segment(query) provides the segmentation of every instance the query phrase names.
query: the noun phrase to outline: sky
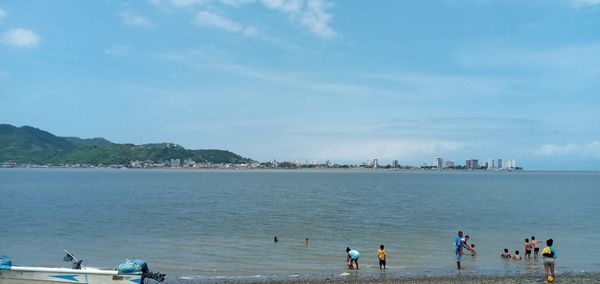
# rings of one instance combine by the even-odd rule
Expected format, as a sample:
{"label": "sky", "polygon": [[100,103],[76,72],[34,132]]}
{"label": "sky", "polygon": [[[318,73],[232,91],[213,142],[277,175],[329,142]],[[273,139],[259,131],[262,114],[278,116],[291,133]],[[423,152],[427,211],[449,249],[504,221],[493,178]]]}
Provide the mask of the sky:
{"label": "sky", "polygon": [[358,163],[377,158],[382,165],[397,159],[402,165],[420,165],[439,156],[463,165],[466,159],[495,159],[516,160],[518,166],[533,170],[600,170],[600,0],[381,0],[377,1],[333,0],[196,0],[0,1],[0,123],[34,126],[59,136],[102,137],[117,143],[149,143],[172,142],[191,149],[224,149],[260,161],[274,160]]}

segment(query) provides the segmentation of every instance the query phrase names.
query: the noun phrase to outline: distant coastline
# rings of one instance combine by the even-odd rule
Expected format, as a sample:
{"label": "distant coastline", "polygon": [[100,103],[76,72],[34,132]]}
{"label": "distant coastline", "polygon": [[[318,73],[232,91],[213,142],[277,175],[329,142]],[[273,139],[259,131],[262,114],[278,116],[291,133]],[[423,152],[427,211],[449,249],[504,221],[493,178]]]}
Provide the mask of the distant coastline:
{"label": "distant coastline", "polygon": [[351,167],[315,167],[293,168],[280,168],[243,165],[229,164],[215,164],[205,165],[198,167],[172,167],[168,166],[160,167],[132,167],[125,165],[88,165],[84,164],[50,165],[24,164],[19,164],[8,162],[0,163],[0,169],[90,169],[119,169],[123,170],[127,169],[138,170],[162,170],[185,171],[213,171],[217,170],[230,171],[235,171],[239,170],[246,171],[304,171],[308,172],[313,171],[350,171],[373,172],[502,172],[525,171],[522,169],[509,170],[465,169],[439,169],[412,167],[408,168],[375,168],[355,166]]}
{"label": "distant coastline", "polygon": [[306,159],[303,163],[298,160],[279,162],[275,160],[260,162],[247,158],[226,150],[209,149],[199,150],[191,150],[174,143],[132,144],[120,144],[111,142],[103,138],[84,139],[76,137],[60,137],[39,129],[28,126],[18,127],[6,124],[0,124],[0,167],[5,168],[142,168],[153,168],[226,169],[283,169],[287,170],[306,169],[359,169],[390,170],[479,170],[506,171],[523,170],[517,165],[515,160],[491,159],[484,161],[473,159],[465,160],[465,165],[460,165],[451,160],[446,160],[441,157],[435,157],[431,163],[424,162],[419,166],[401,164],[397,159],[388,164],[380,163],[378,157],[358,164],[340,164],[329,161],[317,162]]}

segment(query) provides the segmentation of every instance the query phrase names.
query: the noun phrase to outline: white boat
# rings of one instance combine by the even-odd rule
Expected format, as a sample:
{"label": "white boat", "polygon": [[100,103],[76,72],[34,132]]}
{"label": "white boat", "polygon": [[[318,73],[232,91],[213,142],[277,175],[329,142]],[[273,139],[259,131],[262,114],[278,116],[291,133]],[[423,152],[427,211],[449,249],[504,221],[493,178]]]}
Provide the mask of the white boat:
{"label": "white boat", "polygon": [[164,281],[165,274],[149,272],[146,264],[140,265],[139,269],[135,269],[126,272],[118,269],[102,269],[90,267],[81,267],[81,261],[75,259],[68,251],[65,260],[71,257],[70,261],[74,259],[72,268],[26,267],[28,266],[20,266],[9,264],[0,265],[0,284],[31,284],[54,283],[112,284],[140,284],[147,283],[146,279],[152,279],[160,282]]}
{"label": "white boat", "polygon": [[12,266],[7,268],[0,268],[0,284],[7,284],[50,283],[87,283],[94,284],[115,283],[130,284],[134,283],[141,284],[143,277],[142,273],[138,272],[133,274],[120,274],[115,270],[105,270],[87,267],[81,269],[59,268],[36,267],[16,266]]}

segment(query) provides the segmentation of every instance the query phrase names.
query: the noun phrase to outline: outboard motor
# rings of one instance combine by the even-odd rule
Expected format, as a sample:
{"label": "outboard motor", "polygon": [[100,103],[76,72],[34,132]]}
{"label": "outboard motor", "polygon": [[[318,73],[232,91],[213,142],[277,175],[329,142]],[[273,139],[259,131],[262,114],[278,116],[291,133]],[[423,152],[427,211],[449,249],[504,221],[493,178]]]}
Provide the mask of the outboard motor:
{"label": "outboard motor", "polygon": [[[147,263],[143,260],[134,260],[133,262],[136,264],[140,266],[142,274],[142,280],[150,279],[154,280],[158,282],[163,282],[165,279],[166,274],[163,274],[159,272],[153,272],[149,270]],[[147,283],[147,280],[146,282],[143,283]]]}

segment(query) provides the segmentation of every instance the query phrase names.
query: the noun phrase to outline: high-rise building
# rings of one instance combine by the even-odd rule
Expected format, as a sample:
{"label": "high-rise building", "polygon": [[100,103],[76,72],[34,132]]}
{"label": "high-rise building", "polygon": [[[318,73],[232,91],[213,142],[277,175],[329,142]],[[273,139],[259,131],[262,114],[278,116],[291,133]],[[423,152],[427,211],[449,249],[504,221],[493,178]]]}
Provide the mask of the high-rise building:
{"label": "high-rise building", "polygon": [[501,168],[510,170],[511,169],[515,169],[517,166],[516,160],[502,160],[502,164]]}
{"label": "high-rise building", "polygon": [[445,162],[445,168],[454,168],[455,166],[455,165],[454,161],[448,160],[446,161]]}
{"label": "high-rise building", "polygon": [[495,169],[495,161],[493,159],[489,159],[486,164],[486,168],[489,170],[491,169]]}
{"label": "high-rise building", "polygon": [[469,159],[471,160],[466,160],[466,165],[465,163],[466,168],[471,169],[478,169],[479,167],[478,160],[476,159]]}
{"label": "high-rise building", "polygon": [[502,165],[503,160],[502,159],[498,159],[497,162],[496,166],[498,167],[496,168],[502,169],[503,167],[503,163]]}
{"label": "high-rise building", "polygon": [[375,168],[377,168],[379,166],[378,161],[378,159],[373,159],[372,167]]}
{"label": "high-rise building", "polygon": [[393,163],[393,168],[398,168],[399,164],[398,160],[394,160]]}
{"label": "high-rise building", "polygon": [[439,168],[437,169],[442,169],[444,164],[444,162],[443,158],[437,157],[435,159],[434,157],[433,164],[431,164],[435,167]]}

